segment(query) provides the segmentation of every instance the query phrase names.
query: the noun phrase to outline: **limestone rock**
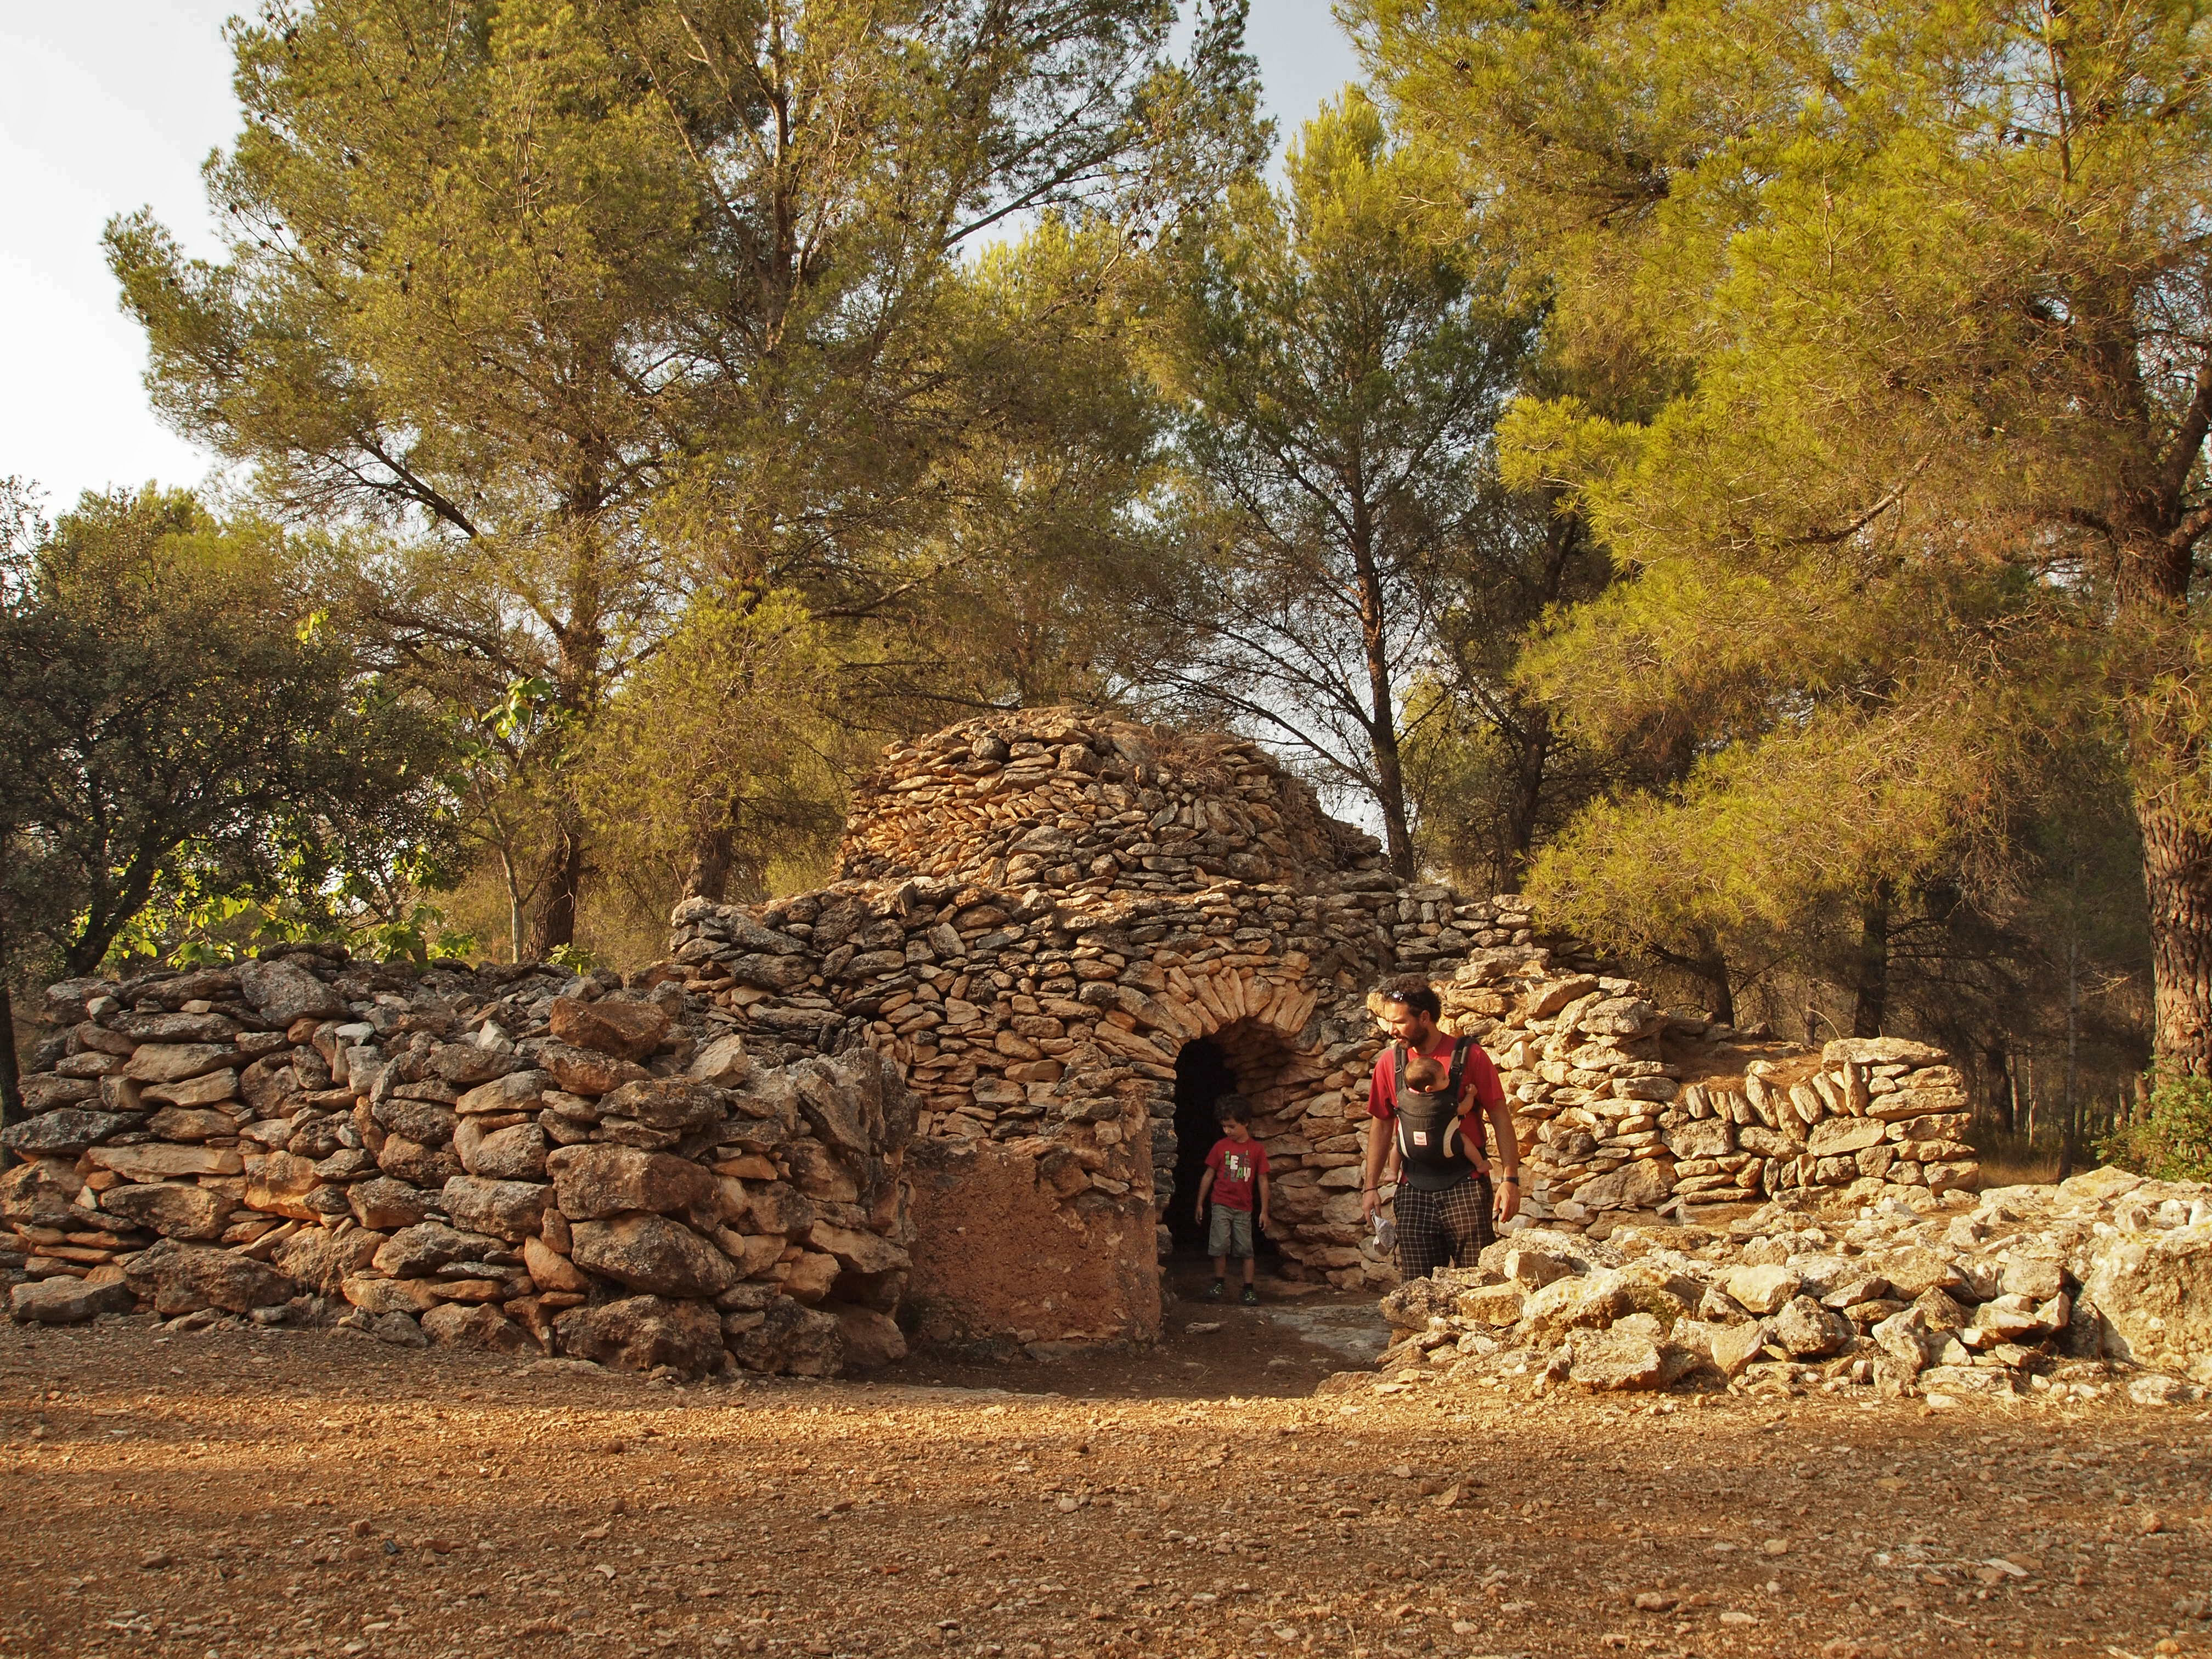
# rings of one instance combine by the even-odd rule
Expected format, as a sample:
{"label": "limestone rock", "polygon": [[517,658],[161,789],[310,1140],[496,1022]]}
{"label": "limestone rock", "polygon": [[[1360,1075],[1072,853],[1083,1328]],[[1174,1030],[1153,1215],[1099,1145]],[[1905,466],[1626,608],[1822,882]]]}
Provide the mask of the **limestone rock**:
{"label": "limestone rock", "polygon": [[646,1212],[630,1212],[606,1220],[574,1222],[570,1259],[576,1266],[636,1289],[666,1297],[711,1297],[737,1283],[738,1273],[727,1256],[694,1231],[665,1217]]}
{"label": "limestone rock", "polygon": [[80,1213],[72,1202],[83,1189],[83,1179],[69,1162],[58,1158],[46,1158],[10,1166],[0,1171],[0,1221],[35,1225],[75,1224],[69,1218]]}
{"label": "limestone rock", "polygon": [[696,1302],[673,1301],[655,1296],[639,1296],[597,1306],[578,1308],[559,1316],[555,1324],[560,1349],[568,1355],[642,1371],[666,1365],[687,1375],[700,1375],[719,1368],[724,1357],[720,1319],[712,1309]]}
{"label": "limestone rock", "polygon": [[347,1189],[347,1200],[351,1212],[362,1228],[387,1232],[411,1226],[423,1219],[432,1206],[429,1194],[397,1180],[381,1176],[355,1183]]}
{"label": "limestone rock", "polygon": [[1798,1294],[1801,1281],[1798,1273],[1789,1267],[1778,1265],[1741,1266],[1730,1268],[1721,1276],[1720,1285],[1733,1300],[1753,1316],[1773,1315]]}
{"label": "limestone rock", "polygon": [[672,1023],[666,1012],[653,1004],[611,997],[591,1001],[563,997],[553,1001],[548,1013],[553,1036],[565,1043],[635,1061],[645,1060],[666,1036]]}
{"label": "limestone rock", "polygon": [[190,1240],[214,1239],[222,1232],[233,1206],[230,1201],[208,1188],[175,1183],[116,1186],[100,1196],[101,1210],[130,1224],[163,1237]]}
{"label": "limestone rock", "polygon": [[125,1268],[131,1289],[167,1318],[211,1307],[239,1314],[288,1302],[297,1289],[284,1275],[260,1262],[233,1252],[165,1238],[135,1255]]}
{"label": "limestone rock", "polygon": [[1776,1313],[1772,1325],[1773,1341],[1798,1358],[1822,1358],[1838,1352],[1856,1336],[1856,1329],[1848,1320],[1827,1310],[1810,1296],[1799,1295],[1790,1299]]}
{"label": "limestone rock", "polygon": [[479,1348],[500,1352],[514,1353],[537,1351],[537,1346],[522,1328],[489,1305],[441,1303],[422,1312],[419,1325],[425,1337],[433,1345]]}
{"label": "limestone rock", "polygon": [[553,1182],[557,1207],[571,1222],[602,1219],[624,1211],[677,1212],[705,1204],[714,1193],[714,1176],[702,1165],[672,1155],[616,1145],[593,1143],[557,1147],[547,1156],[546,1169]]}
{"label": "limestone rock", "polygon": [[129,1284],[112,1280],[96,1284],[64,1274],[52,1278],[15,1285],[9,1293],[9,1316],[17,1324],[76,1324],[87,1322],[103,1313],[125,1310],[134,1300]]}
{"label": "limestone rock", "polygon": [[377,1271],[397,1279],[426,1277],[456,1261],[476,1260],[501,1252],[501,1242],[492,1237],[465,1232],[439,1221],[424,1221],[401,1230],[385,1241],[375,1251],[372,1261]]}
{"label": "limestone rock", "polygon": [[458,1158],[448,1147],[427,1146],[399,1134],[390,1135],[376,1156],[379,1167],[398,1182],[416,1188],[441,1189],[447,1180],[463,1175]]}
{"label": "limestone rock", "polygon": [[288,1025],[303,1018],[329,1019],[344,1017],[347,1009],[335,989],[289,959],[241,963],[236,970],[240,991],[247,1003],[273,1024]]}
{"label": "limestone rock", "polygon": [[457,1136],[457,1148],[467,1174],[495,1180],[541,1181],[545,1177],[548,1146],[544,1133],[536,1122],[513,1125],[465,1144]]}
{"label": "limestone rock", "polygon": [[905,1358],[908,1351],[907,1340],[894,1321],[884,1314],[842,1303],[824,1310],[838,1322],[845,1367],[863,1371],[879,1368]]}
{"label": "limestone rock", "polygon": [[449,1177],[441,1192],[444,1207],[455,1225],[504,1240],[518,1241],[538,1231],[552,1188],[544,1184],[524,1181],[485,1179],[464,1175]]}
{"label": "limestone rock", "polygon": [[[147,1131],[161,1140],[198,1143],[213,1138],[235,1135],[238,1132],[238,1122],[226,1112],[170,1105],[155,1113],[146,1122]],[[146,1096],[151,1099],[154,1091],[149,1090]]]}
{"label": "limestone rock", "polygon": [[538,1108],[545,1093],[556,1086],[550,1073],[538,1070],[523,1070],[507,1073],[471,1088],[459,1096],[453,1110],[461,1116],[531,1110]]}
{"label": "limestone rock", "polygon": [[609,1093],[599,1103],[603,1116],[627,1118],[652,1128],[687,1133],[721,1121],[723,1112],[719,1092],[708,1085],[680,1078],[647,1079],[626,1083]]}
{"label": "limestone rock", "polygon": [[907,1251],[873,1232],[837,1226],[817,1218],[808,1231],[807,1242],[813,1249],[832,1255],[845,1271],[870,1274],[906,1270],[912,1263]]}
{"label": "limestone rock", "polygon": [[1596,1390],[1632,1390],[1656,1389],[1667,1386],[1668,1364],[1659,1343],[1641,1334],[1610,1328],[1572,1331],[1565,1348],[1570,1379]]}
{"label": "limestone rock", "polygon": [[562,1090],[588,1097],[605,1095],[629,1082],[646,1079],[649,1075],[644,1067],[633,1061],[548,1039],[538,1045],[535,1059],[538,1065],[552,1076]]}
{"label": "limestone rock", "polygon": [[298,1219],[313,1219],[318,1212],[308,1205],[308,1196],[321,1184],[311,1161],[285,1151],[270,1153],[249,1178],[245,1200],[249,1208]]}
{"label": "limestone rock", "polygon": [[523,1241],[522,1252],[525,1267],[540,1291],[565,1293],[589,1291],[591,1280],[565,1255],[556,1251],[540,1238],[533,1237]]}
{"label": "limestone rock", "polygon": [[368,1266],[386,1241],[385,1235],[355,1228],[342,1234],[316,1227],[297,1232],[280,1244],[271,1261],[276,1267],[302,1285],[329,1296],[339,1296],[345,1280]]}
{"label": "limestone rock", "polygon": [[74,1107],[64,1107],[27,1118],[0,1131],[0,1146],[27,1159],[46,1158],[76,1158],[111,1135],[137,1126],[139,1120],[126,1115]]}
{"label": "limestone rock", "polygon": [[2097,1240],[2087,1249],[2080,1267],[2081,1301],[2095,1310],[2105,1353],[2138,1365],[2204,1383],[2212,1382],[2212,1219],[2166,1232],[2147,1235],[2118,1232]]}
{"label": "limestone rock", "polygon": [[728,1339],[729,1353],[740,1364],[755,1371],[786,1371],[799,1376],[826,1376],[836,1375],[844,1360],[844,1328],[836,1316],[780,1297],[769,1304],[760,1323]]}

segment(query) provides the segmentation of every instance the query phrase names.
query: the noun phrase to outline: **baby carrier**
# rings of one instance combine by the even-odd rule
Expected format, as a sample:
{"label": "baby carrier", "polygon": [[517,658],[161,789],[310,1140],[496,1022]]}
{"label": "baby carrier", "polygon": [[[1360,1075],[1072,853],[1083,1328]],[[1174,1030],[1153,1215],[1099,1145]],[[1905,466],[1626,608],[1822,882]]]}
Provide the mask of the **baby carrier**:
{"label": "baby carrier", "polygon": [[1462,1036],[1455,1040],[1446,1087],[1442,1092],[1425,1094],[1403,1090],[1401,1085],[1410,1054],[1403,1043],[1393,1045],[1391,1079],[1396,1144],[1406,1182],[1417,1190],[1433,1191],[1450,1187],[1476,1172],[1475,1149],[1465,1146],[1460,1114],[1466,1061],[1474,1039]]}

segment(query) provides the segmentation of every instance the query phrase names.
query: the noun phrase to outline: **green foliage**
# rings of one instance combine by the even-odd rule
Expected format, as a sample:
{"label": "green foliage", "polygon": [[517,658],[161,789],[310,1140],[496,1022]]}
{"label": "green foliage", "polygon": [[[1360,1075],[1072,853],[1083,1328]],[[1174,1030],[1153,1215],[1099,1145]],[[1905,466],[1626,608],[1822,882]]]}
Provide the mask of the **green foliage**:
{"label": "green foliage", "polygon": [[1401,751],[1407,689],[1431,650],[1437,592],[1463,578],[1466,550],[1487,506],[1481,484],[1491,427],[1519,368],[1531,325],[1465,242],[1449,165],[1434,153],[1394,141],[1376,106],[1354,89],[1307,123],[1285,162],[1286,188],[1243,182],[1166,260],[1156,314],[1153,368],[1182,409],[1178,531],[1188,555],[1178,582],[1158,604],[1192,642],[1187,656],[1143,669],[1192,708],[1230,716],[1289,750],[1327,782],[1364,796],[1382,816],[1394,863],[1409,873],[1414,860]]}
{"label": "green foliage", "polygon": [[43,533],[15,544],[0,577],[0,823],[10,852],[0,895],[9,940],[65,973],[87,973],[111,953],[166,955],[275,936],[326,935],[391,916],[397,890],[434,881],[450,846],[439,775],[445,754],[436,723],[380,684],[313,616],[285,542],[265,524],[217,521],[189,494],[89,495]]}
{"label": "green foliage", "polygon": [[2160,1181],[2212,1182],[2212,1079],[2189,1074],[2154,1075],[2148,1101],[2136,1120],[2120,1127],[2097,1147],[2100,1159]]}
{"label": "green foliage", "polygon": [[[447,7],[420,0],[330,0],[307,9],[274,3],[234,33],[246,130],[208,178],[228,246],[222,264],[191,262],[145,214],[109,227],[109,259],[151,346],[155,404],[182,431],[252,468],[259,490],[282,514],[330,528],[319,577],[332,623],[457,716],[470,741],[469,830],[507,889],[514,949],[527,911],[536,950],[569,940],[595,855],[580,771],[592,726],[678,629],[693,592],[798,591],[895,720],[922,696],[977,695],[941,623],[1017,632],[1000,572],[1046,569],[1115,485],[1053,461],[1091,414],[1056,360],[1087,289],[996,314],[1005,288],[963,264],[965,251],[1018,214],[1100,225],[1120,260],[1261,153],[1239,4],[1207,8],[1182,64],[1163,53],[1176,11],[1164,0],[891,7],[842,0]],[[1056,680],[1057,646],[981,694]],[[521,685],[532,687],[529,722],[490,714]]]}
{"label": "green foliage", "polygon": [[[1957,883],[1985,907],[2018,895],[2022,826],[2056,806],[2040,780],[2059,756],[2123,744],[2164,963],[2199,962],[2212,945],[2195,927],[2209,890],[2194,566],[2212,514],[2202,448],[2212,418],[2212,347],[2202,323],[2212,262],[2200,230],[2212,198],[2212,50],[2194,4],[1893,8],[1791,0],[1655,8],[1360,0],[1354,21],[1403,122],[1455,156],[1476,219],[1548,300],[1547,385],[1515,408],[1499,434],[1506,480],[1562,490],[1615,561],[1622,580],[1547,632],[1526,672],[1583,741],[1660,759],[1644,790],[1605,805],[1546,859],[1538,884],[1577,920],[1620,936],[1802,923],[1833,906],[1880,909],[1917,883]],[[2212,1065],[2212,1027],[2194,968],[2161,975],[2161,1047]]]}

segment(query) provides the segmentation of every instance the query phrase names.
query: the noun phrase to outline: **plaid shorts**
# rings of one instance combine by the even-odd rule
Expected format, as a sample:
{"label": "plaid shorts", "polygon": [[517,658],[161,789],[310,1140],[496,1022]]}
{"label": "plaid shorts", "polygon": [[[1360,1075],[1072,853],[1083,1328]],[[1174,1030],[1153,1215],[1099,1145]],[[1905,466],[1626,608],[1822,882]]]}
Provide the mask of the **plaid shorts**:
{"label": "plaid shorts", "polygon": [[1394,1202],[1398,1261],[1401,1274],[1407,1279],[1427,1276],[1439,1267],[1471,1265],[1482,1249],[1495,1241],[1492,1185],[1486,1174],[1463,1178],[1451,1188],[1425,1192],[1401,1182]]}

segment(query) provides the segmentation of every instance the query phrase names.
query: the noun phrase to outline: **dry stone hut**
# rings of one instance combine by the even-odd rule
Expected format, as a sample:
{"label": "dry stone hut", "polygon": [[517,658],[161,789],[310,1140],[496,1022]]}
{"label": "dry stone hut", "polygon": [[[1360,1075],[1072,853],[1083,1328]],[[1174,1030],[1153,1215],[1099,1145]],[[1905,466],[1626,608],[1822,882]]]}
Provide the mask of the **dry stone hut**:
{"label": "dry stone hut", "polygon": [[857,797],[835,885],[751,910],[691,901],[676,912],[675,957],[694,989],[734,1013],[753,1053],[773,1057],[868,1044],[900,1063],[921,1105],[908,1159],[915,1265],[903,1317],[929,1335],[1004,1335],[1043,1343],[1150,1337],[1160,1320],[1158,1261],[1184,1218],[1219,1096],[1233,1088],[1250,1101],[1273,1165],[1281,1272],[1351,1285],[1385,1285],[1392,1274],[1362,1232],[1357,1187],[1369,1071],[1382,1039],[1366,996],[1384,975],[1419,972],[1445,987],[1448,1017],[1490,1046],[1522,1112],[1534,1215],[1576,1225],[1605,1212],[1743,1201],[1785,1187],[1838,1188],[1861,1202],[1959,1184],[1968,1172],[1963,1081],[1936,1051],[1903,1042],[1809,1055],[1662,1012],[1572,941],[1540,937],[1522,900],[1464,901],[1443,886],[1403,883],[1385,868],[1375,840],[1322,813],[1310,791],[1248,741],[1048,709],[985,717],[893,750]]}

